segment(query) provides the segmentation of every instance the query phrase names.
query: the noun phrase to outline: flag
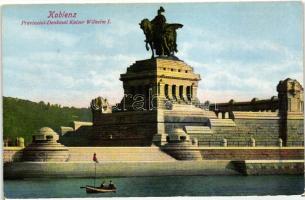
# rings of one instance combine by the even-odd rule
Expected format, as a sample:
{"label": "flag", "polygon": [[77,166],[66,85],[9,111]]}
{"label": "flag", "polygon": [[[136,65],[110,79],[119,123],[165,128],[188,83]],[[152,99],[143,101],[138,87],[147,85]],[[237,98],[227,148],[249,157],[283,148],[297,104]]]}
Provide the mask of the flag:
{"label": "flag", "polygon": [[94,153],[93,156],[93,161],[97,163],[98,163],[97,156],[96,158],[96,153]]}

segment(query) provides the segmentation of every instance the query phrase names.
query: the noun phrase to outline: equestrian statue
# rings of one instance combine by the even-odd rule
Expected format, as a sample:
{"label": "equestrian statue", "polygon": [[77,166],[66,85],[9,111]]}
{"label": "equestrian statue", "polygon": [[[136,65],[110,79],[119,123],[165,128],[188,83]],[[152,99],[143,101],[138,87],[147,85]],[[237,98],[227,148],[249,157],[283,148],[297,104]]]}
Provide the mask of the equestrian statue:
{"label": "equestrian statue", "polygon": [[176,41],[177,35],[176,30],[183,27],[183,25],[178,23],[168,24],[166,23],[166,19],[164,15],[161,13],[165,12],[164,8],[160,7],[158,11],[158,15],[151,21],[147,20],[146,18],[142,20],[140,24],[139,24],[145,35],[146,39],[145,38],[146,48],[148,52],[150,48],[152,52],[152,58],[154,58],[155,54],[159,56],[169,56],[167,57],[173,56],[175,52],[178,52],[177,47]]}

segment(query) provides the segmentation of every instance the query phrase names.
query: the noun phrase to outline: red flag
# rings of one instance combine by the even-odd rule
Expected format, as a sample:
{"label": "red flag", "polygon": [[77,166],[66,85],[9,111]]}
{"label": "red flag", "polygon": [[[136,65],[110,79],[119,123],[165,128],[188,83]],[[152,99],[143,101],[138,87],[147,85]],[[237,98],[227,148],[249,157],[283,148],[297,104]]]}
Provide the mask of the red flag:
{"label": "red flag", "polygon": [[98,163],[97,156],[96,158],[96,153],[94,153],[93,156],[93,161],[97,163]]}

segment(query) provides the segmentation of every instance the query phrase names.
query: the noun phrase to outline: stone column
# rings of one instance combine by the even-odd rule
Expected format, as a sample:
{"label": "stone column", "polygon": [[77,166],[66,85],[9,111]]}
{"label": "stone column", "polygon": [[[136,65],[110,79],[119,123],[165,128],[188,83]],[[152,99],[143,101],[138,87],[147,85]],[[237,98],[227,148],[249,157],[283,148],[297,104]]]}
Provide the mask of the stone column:
{"label": "stone column", "polygon": [[279,147],[282,147],[283,146],[283,142],[281,138],[279,138],[278,143]]}
{"label": "stone column", "polygon": [[252,137],[250,139],[250,143],[251,147],[255,147],[256,145],[255,139]]}
{"label": "stone column", "polygon": [[192,98],[193,99],[197,99],[197,86],[192,86],[191,92]]}
{"label": "stone column", "polygon": [[179,85],[176,85],[176,94],[175,92],[177,100],[181,99],[180,98],[179,91]]}
{"label": "stone column", "polygon": [[159,96],[161,97],[165,97],[165,84],[163,82],[159,82]]}
{"label": "stone column", "polygon": [[188,101],[187,94],[187,86],[183,85],[183,97],[185,101]]}
{"label": "stone column", "polygon": [[227,139],[225,138],[223,138],[222,145],[223,147],[227,147]]}
{"label": "stone column", "polygon": [[173,99],[172,92],[172,85],[168,85],[168,95],[169,99]]}

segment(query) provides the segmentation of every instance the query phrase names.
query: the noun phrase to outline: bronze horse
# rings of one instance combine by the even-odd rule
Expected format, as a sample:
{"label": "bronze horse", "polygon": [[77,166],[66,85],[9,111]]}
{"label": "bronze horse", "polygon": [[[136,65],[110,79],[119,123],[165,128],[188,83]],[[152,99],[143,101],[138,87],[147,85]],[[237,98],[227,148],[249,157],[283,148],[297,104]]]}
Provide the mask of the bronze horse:
{"label": "bronze horse", "polygon": [[[161,56],[165,55],[170,56],[174,54],[174,52],[178,52],[177,48],[176,39],[177,35],[176,31],[178,28],[182,28],[184,26],[181,24],[165,24],[163,32],[162,30],[156,30],[153,23],[147,19],[143,19],[140,24],[139,24],[144,33],[146,37],[146,46],[147,52],[150,48],[152,52],[152,58],[154,58],[154,49],[156,50],[156,54]],[[158,35],[158,34],[162,36],[158,39],[157,40]]]}

